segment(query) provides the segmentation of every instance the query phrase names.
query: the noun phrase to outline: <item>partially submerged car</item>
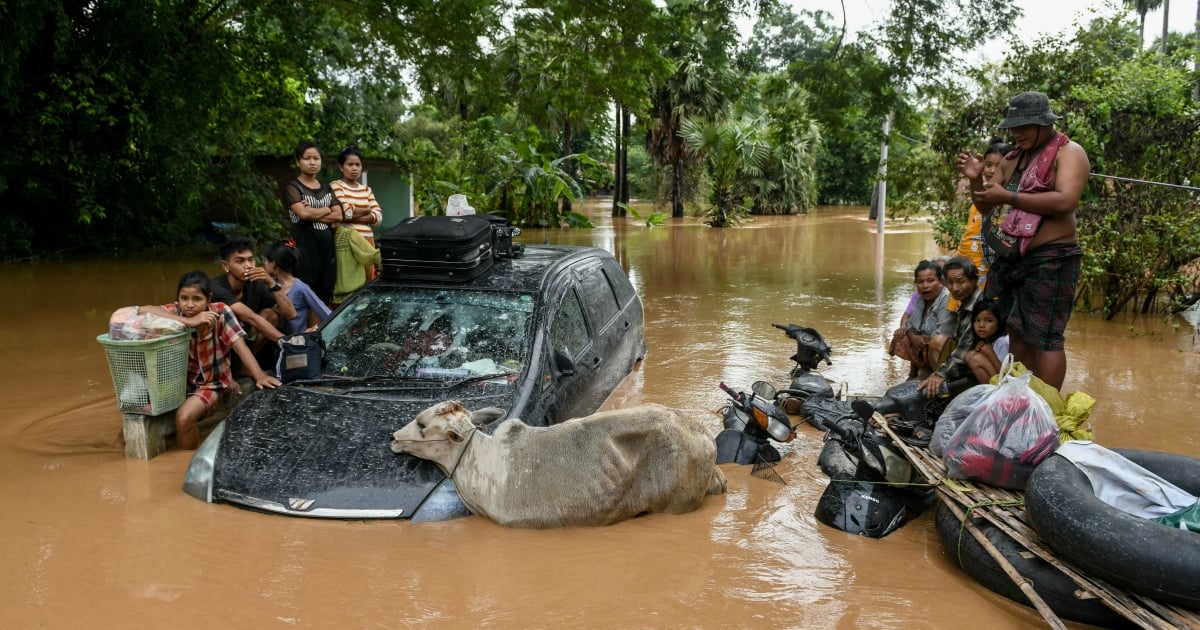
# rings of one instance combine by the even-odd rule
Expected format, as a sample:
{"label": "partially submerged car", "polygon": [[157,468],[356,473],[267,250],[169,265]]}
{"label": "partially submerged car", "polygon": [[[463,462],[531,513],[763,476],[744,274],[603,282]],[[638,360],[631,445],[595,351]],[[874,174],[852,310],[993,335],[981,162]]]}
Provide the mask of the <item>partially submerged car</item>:
{"label": "partially submerged car", "polygon": [[465,283],[414,281],[385,275],[362,289],[332,315],[319,330],[324,346],[322,376],[251,394],[208,437],[190,461],[183,489],[197,499],[298,516],[341,518],[395,518],[439,520],[468,514],[449,480],[433,463],[389,450],[390,435],[433,403],[454,398],[473,410],[494,405],[528,424],[542,426],[593,413],[645,354],[643,305],[619,263],[604,249],[559,246],[529,246],[522,257],[497,260],[488,272]]}

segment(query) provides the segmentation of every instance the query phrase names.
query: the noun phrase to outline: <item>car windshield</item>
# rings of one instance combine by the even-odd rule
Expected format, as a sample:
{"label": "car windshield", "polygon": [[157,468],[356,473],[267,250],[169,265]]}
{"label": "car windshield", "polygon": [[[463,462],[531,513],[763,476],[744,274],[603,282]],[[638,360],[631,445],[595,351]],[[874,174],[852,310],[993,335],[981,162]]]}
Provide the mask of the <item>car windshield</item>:
{"label": "car windshield", "polygon": [[359,294],[324,325],[321,335],[326,347],[327,373],[333,376],[358,378],[379,377],[463,379],[484,375],[504,374],[515,375],[523,370],[529,351],[527,342],[534,303],[532,295],[452,289],[387,288]]}

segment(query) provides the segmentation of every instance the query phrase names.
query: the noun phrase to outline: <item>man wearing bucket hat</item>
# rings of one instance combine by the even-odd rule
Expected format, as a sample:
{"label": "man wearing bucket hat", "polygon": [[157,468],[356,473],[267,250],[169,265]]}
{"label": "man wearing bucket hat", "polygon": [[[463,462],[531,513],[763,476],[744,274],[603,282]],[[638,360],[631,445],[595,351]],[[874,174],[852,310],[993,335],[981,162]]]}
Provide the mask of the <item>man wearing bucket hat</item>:
{"label": "man wearing bucket hat", "polygon": [[[1011,354],[1044,381],[1061,389],[1067,368],[1063,333],[1070,316],[1080,272],[1082,253],[1077,241],[1075,213],[1091,168],[1085,149],[1052,127],[1060,117],[1054,114],[1047,96],[1039,92],[1027,92],[1014,96],[999,127],[1011,131],[1016,149],[1006,156],[991,181],[983,181],[981,157],[967,152],[957,156],[960,173],[969,180],[973,201],[984,218],[983,236],[998,255],[988,278],[987,294],[999,300],[1009,334]],[[1012,206],[1001,221],[997,209]]]}

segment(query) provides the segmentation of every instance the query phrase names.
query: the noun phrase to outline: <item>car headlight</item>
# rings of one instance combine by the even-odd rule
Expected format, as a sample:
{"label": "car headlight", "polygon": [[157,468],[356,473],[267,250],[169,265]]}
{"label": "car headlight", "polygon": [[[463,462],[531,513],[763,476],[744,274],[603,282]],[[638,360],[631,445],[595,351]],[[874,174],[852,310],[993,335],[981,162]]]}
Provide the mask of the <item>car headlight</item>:
{"label": "car headlight", "polygon": [[196,451],[187,469],[183,485],[184,492],[199,500],[211,503],[213,494],[213,480],[216,455],[224,429],[225,421],[221,421]]}

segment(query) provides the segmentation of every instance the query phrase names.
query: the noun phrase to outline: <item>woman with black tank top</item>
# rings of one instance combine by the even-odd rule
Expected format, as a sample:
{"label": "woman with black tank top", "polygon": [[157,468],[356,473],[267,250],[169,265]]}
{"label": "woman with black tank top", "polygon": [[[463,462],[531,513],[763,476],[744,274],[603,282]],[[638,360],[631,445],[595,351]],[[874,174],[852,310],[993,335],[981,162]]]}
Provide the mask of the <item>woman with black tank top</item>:
{"label": "woman with black tank top", "polygon": [[318,296],[327,303],[331,302],[336,278],[336,265],[333,227],[343,219],[341,203],[327,185],[318,180],[317,175],[321,168],[321,155],[316,143],[306,140],[299,143],[295,155],[299,175],[285,185],[284,197],[291,225],[291,234],[301,255],[294,275],[309,285]]}

